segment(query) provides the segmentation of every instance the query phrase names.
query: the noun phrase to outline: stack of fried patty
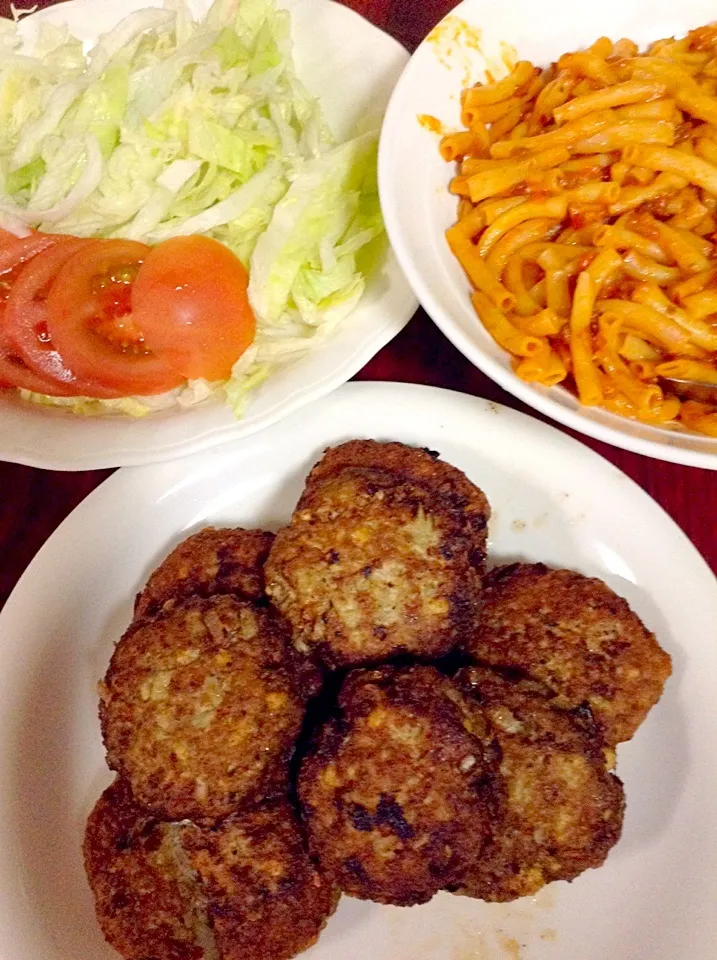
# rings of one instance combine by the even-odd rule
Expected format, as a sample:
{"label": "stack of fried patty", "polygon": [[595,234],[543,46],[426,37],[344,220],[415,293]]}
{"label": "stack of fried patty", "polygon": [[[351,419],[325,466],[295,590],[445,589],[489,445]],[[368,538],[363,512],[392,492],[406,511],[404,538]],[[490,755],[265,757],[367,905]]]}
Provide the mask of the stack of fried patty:
{"label": "stack of fried patty", "polygon": [[84,857],[100,924],[108,941],[129,960],[287,960],[315,942],[341,894],[407,907],[425,902],[442,889],[496,902],[531,894],[552,880],[569,880],[602,863],[620,835],[624,808],[623,786],[612,772],[616,743],[629,738],[661,695],[671,661],[626,603],[600,581],[535,563],[484,570],[489,509],[485,495],[462,473],[428,450],[357,439],[328,450],[311,472],[289,525],[276,534],[240,529],[204,530],[180,544],[154,573],[137,599],[134,621],[117,645],[102,687],[100,714],[109,765],[119,775],[89,816]]}

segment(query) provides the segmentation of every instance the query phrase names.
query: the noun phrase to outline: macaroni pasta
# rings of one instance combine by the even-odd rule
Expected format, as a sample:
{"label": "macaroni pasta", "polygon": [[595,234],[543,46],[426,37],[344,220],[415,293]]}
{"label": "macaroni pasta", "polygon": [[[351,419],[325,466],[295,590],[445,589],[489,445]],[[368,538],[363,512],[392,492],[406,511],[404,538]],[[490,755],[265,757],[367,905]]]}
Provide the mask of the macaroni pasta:
{"label": "macaroni pasta", "polygon": [[545,70],[521,60],[504,80],[474,86],[462,93],[462,131],[445,135],[439,148],[444,159],[458,165],[450,190],[459,197],[459,218],[446,237],[473,286],[472,303],[487,332],[510,354],[517,376],[549,387],[562,382],[583,402],[661,426],[678,426],[717,437],[717,405],[683,400],[670,388],[670,378],[717,385],[717,33],[716,25],[693,30],[684,39],[659,41],[641,56],[632,41],[600,39],[587,50],[565,55]]}

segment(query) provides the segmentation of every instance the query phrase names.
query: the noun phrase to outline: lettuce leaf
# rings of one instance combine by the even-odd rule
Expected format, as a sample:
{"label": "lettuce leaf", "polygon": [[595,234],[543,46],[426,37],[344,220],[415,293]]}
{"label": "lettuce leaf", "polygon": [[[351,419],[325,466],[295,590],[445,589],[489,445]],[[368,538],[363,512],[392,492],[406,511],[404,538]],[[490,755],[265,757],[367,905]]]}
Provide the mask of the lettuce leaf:
{"label": "lettuce leaf", "polygon": [[[186,233],[203,233],[224,242],[249,268],[251,302],[257,317],[257,342],[237,363],[226,384],[191,383],[167,401],[188,405],[212,396],[226,400],[239,415],[249,392],[278,366],[321,341],[353,307],[364,289],[369,250],[383,231],[376,187],[376,136],[369,133],[337,145],[322,117],[318,103],[303,89],[292,60],[290,16],[269,0],[216,0],[203,20],[194,20],[184,0],[168,0],[167,9],[136,10],[103,36],[89,53],[66,29],[44,24],[33,51],[22,50],[16,24],[0,23],[0,223],[21,233],[29,226],[83,236],[128,237],[152,243]],[[64,401],[59,404],[81,412],[116,411],[137,416],[154,409],[151,399],[127,398],[126,402]]]}

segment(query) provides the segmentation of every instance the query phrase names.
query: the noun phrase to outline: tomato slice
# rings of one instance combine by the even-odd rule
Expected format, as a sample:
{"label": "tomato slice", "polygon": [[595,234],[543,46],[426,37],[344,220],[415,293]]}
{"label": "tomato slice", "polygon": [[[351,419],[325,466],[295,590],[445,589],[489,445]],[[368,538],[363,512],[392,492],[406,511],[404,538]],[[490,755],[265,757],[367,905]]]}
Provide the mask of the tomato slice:
{"label": "tomato slice", "polygon": [[60,381],[43,377],[31,370],[20,359],[0,350],[0,387],[13,387],[51,396],[77,396],[78,392],[71,386],[67,386]]}
{"label": "tomato slice", "polygon": [[134,320],[151,348],[173,365],[187,378],[225,379],[230,375],[233,364],[254,340],[257,325],[247,297],[248,275],[238,258],[227,248],[216,240],[199,236],[171,238],[155,248],[145,257],[132,287],[132,307]]}
{"label": "tomato slice", "polygon": [[15,235],[0,229],[0,303],[6,302],[15,283],[26,263],[44,251],[53,247],[60,241],[59,237],[47,235],[35,235],[19,240]]}
{"label": "tomato slice", "polygon": [[50,380],[42,377],[30,370],[23,362],[0,352],[0,387],[10,387],[22,389],[50,396],[58,396],[62,397],[77,396],[76,390],[63,385],[58,381]]}
{"label": "tomato slice", "polygon": [[98,241],[68,237],[43,251],[22,267],[9,295],[2,323],[6,337],[16,355],[33,373],[61,385],[75,394],[101,399],[109,399],[124,396],[118,389],[105,387],[99,378],[80,378],[70,369],[51,341],[47,324],[48,310],[45,298],[52,282],[61,268],[73,255]]}
{"label": "tomato slice", "polygon": [[119,391],[120,395],[151,395],[166,392],[186,380],[167,360],[150,351],[128,312],[131,306],[128,288],[139,264],[146,258],[150,248],[138,242],[121,240],[98,240],[78,251],[61,267],[52,283],[47,299],[47,328],[51,342],[67,366],[77,378],[102,384],[104,388]]}
{"label": "tomato slice", "polygon": [[55,236],[35,234],[23,240],[6,231],[0,231],[0,386],[23,389],[56,396],[71,396],[77,393],[71,384],[72,376],[63,366],[56,351],[48,367],[48,375],[29,366],[8,330],[7,317],[7,304],[18,280],[30,262],[57,246],[61,238]]}
{"label": "tomato slice", "polygon": [[55,396],[74,396],[76,392],[71,385],[64,383],[60,379],[48,378],[30,369],[18,355],[17,351],[8,340],[2,329],[5,307],[0,308],[0,387],[16,387],[38,393]]}
{"label": "tomato slice", "polygon": [[33,234],[25,238],[14,237],[12,241],[0,243],[0,275],[16,268],[20,264],[26,262],[44,250],[59,242],[60,237],[48,234]]}

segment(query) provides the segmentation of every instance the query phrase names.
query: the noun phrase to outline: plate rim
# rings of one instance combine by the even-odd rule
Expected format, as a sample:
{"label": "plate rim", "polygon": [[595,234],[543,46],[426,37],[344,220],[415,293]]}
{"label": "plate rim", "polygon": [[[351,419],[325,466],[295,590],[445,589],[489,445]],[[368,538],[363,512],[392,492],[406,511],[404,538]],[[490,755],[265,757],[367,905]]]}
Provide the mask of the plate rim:
{"label": "plate rim", "polygon": [[[643,505],[648,517],[658,517],[672,544],[680,544],[686,576],[702,595],[709,590],[709,596],[704,608],[717,610],[717,582],[700,553],[666,511],[636,483],[608,460],[573,437],[520,411],[468,394],[434,386],[386,381],[363,381],[344,384],[338,391],[345,401],[360,411],[362,398],[374,393],[384,407],[412,400],[443,407],[447,417],[456,404],[481,411],[482,418],[499,414],[508,424],[519,424],[531,434],[552,438],[559,456],[569,456],[582,470],[592,465],[608,480],[613,491],[620,491],[631,502],[636,498]],[[9,628],[32,623],[38,615],[26,600],[37,597],[37,583],[33,585],[37,570],[60,545],[71,527],[77,528],[95,509],[98,501],[106,501],[104,512],[111,510],[116,500],[115,491],[126,485],[126,494],[143,489],[147,490],[147,505],[151,505],[158,488],[164,488],[202,468],[213,467],[202,458],[194,457],[191,463],[175,461],[118,470],[87,496],[60,525],[38,552],[18,582],[0,616],[0,636]],[[217,449],[218,469],[224,472],[236,463],[267,454],[273,447],[258,436],[248,443],[235,443],[234,448]],[[0,755],[5,757],[13,747],[14,737],[4,737],[0,743]],[[0,720],[10,717],[10,705],[0,704]],[[0,647],[0,663],[11,655],[9,645]],[[0,911],[0,928],[7,923],[6,931],[12,931],[10,916],[3,921]],[[324,397],[316,403],[330,409],[331,398]],[[477,440],[465,439],[468,446],[479,449]],[[82,538],[94,536],[86,523]],[[2,878],[1,890],[11,882],[11,877]],[[713,766],[712,779],[717,780],[717,761]],[[2,830],[3,845],[9,832]],[[445,420],[442,408],[437,413]],[[699,774],[694,770],[692,780]],[[455,432],[450,439],[455,443]],[[103,545],[102,550],[112,549]]]}
{"label": "plate rim", "polygon": [[[510,421],[528,426],[531,431],[544,434],[546,441],[552,441],[592,462],[601,470],[622,484],[660,516],[662,521],[700,563],[717,600],[717,579],[703,555],[670,513],[635,480],[605,456],[551,423],[547,423],[529,414],[492,400],[452,388],[402,381],[378,380],[348,380],[331,392],[342,397],[356,393],[358,403],[362,393],[390,393],[423,396],[445,397],[472,404],[483,411],[497,412]],[[106,488],[124,484],[126,477],[148,475],[155,469],[178,470],[177,479],[194,465],[186,460],[196,460],[201,449],[186,457],[119,467],[80,501],[55,529],[33,557],[14,587],[5,604],[0,610],[0,627],[4,613],[14,594],[40,555],[55,537],[62,533],[77,512],[82,510],[87,503],[106,493]],[[242,438],[235,438],[215,447],[225,447],[220,453],[230,453],[229,448],[233,442],[243,459],[252,457],[252,448],[258,439],[256,430],[244,443]],[[309,401],[315,404],[329,401],[330,394]]]}
{"label": "plate rim", "polygon": [[[618,448],[659,460],[717,471],[717,440],[714,441],[714,452],[696,450],[624,433],[618,424],[627,418],[616,418],[616,427],[611,427],[593,420],[581,412],[583,407],[571,410],[552,398],[551,388],[543,392],[520,380],[511,371],[483,352],[464,332],[441,305],[425,275],[414,261],[403,239],[404,232],[397,204],[393,202],[395,179],[391,173],[396,158],[386,147],[390,128],[396,125],[393,117],[405,119],[407,115],[402,99],[412,83],[419,61],[430,48],[430,33],[415,50],[394,87],[384,117],[379,144],[378,169],[379,192],[387,234],[402,270],[423,308],[447,339],[478,369],[514,397],[564,426]],[[479,7],[481,0],[463,0],[441,19],[434,29],[438,29],[450,18],[460,18],[462,10]]]}
{"label": "plate rim", "polygon": [[[385,291],[371,309],[381,317],[379,329],[362,337],[359,348],[319,377],[296,388],[286,397],[279,399],[254,419],[236,418],[229,407],[212,399],[205,406],[168,410],[172,418],[191,417],[193,410],[215,408],[228,416],[198,434],[163,443],[155,438],[139,443],[120,437],[119,450],[110,436],[106,445],[98,438],[90,449],[81,446],[69,456],[58,451],[59,442],[52,447],[49,454],[42,447],[25,444],[19,423],[11,440],[0,437],[0,459],[23,466],[67,472],[146,465],[193,455],[204,450],[250,436],[273,425],[309,403],[329,394],[354,376],[407,326],[420,305],[405,278],[392,248],[387,244],[386,267],[395,270],[395,305],[385,303],[389,291]],[[0,424],[6,410],[27,410],[33,418],[46,416],[47,430],[54,430],[53,420],[70,425],[75,417],[79,426],[84,420],[97,418],[79,417],[59,408],[46,408],[23,401],[13,392],[0,389]],[[313,0],[331,7],[333,16],[342,16],[347,23],[364,31],[380,33],[382,42],[407,64],[410,54],[400,42],[358,12],[334,0]],[[52,5],[27,14],[21,21],[54,19],[66,8],[95,9],[98,0],[62,0]],[[301,6],[302,0],[280,0],[281,7]],[[111,424],[119,415],[107,414],[99,418]],[[158,418],[167,410],[141,418],[145,422]],[[118,451],[109,457],[106,451],[108,446]],[[153,0],[153,6],[164,6],[163,0]],[[132,418],[122,416],[122,421],[129,426]],[[212,0],[201,0],[207,8]]]}

